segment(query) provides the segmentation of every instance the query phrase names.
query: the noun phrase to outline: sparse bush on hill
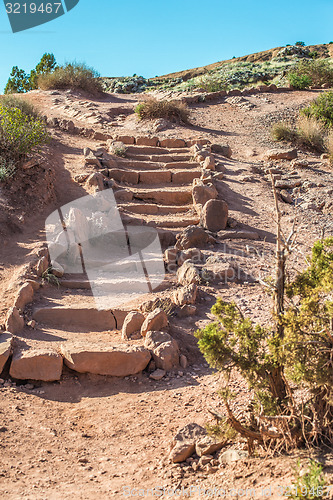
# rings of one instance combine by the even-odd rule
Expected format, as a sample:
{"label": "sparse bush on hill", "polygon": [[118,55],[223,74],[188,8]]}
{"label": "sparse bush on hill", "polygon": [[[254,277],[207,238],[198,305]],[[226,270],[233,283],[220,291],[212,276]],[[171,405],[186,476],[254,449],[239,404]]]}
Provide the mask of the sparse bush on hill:
{"label": "sparse bush on hill", "polygon": [[325,92],[321,94],[307,107],[302,110],[301,113],[306,116],[310,117],[310,116],[322,121],[325,125],[330,127],[333,126],[333,91],[328,91],[330,92]]}
{"label": "sparse bush on hill", "polygon": [[312,86],[319,87],[325,84],[333,85],[333,68],[327,61],[313,59],[309,60],[300,60],[295,67],[288,72],[287,77],[290,84],[295,88],[302,89]]}
{"label": "sparse bush on hill", "polygon": [[99,75],[98,72],[82,63],[75,63],[68,63],[62,66],[57,67],[53,72],[39,75],[37,79],[38,85],[42,90],[61,89],[73,89],[84,90],[91,94],[96,94],[102,91],[102,84],[98,79]]}
{"label": "sparse bush on hill", "polygon": [[40,146],[46,143],[48,139],[48,135],[45,124],[40,118],[28,114],[18,107],[14,107],[12,101],[10,106],[6,106],[6,102],[0,101],[0,156],[8,168],[9,162],[17,162],[23,157],[32,152],[38,150]]}
{"label": "sparse bush on hill", "polygon": [[148,99],[140,103],[136,106],[135,111],[140,119],[154,119],[163,118],[167,119],[171,121],[178,121],[186,123],[188,122],[190,112],[186,104],[173,100],[169,101],[165,100],[158,100],[154,98],[148,98]]}

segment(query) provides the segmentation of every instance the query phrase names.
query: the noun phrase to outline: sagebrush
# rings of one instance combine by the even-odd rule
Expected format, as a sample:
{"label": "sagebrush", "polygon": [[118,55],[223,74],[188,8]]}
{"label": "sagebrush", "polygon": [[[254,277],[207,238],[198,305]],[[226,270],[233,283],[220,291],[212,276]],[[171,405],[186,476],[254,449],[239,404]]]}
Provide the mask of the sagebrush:
{"label": "sagebrush", "polygon": [[52,72],[39,75],[37,79],[38,85],[42,90],[58,90],[65,89],[82,90],[92,94],[97,94],[102,92],[102,84],[98,79],[100,75],[97,71],[83,63],[72,62],[58,67]]}
{"label": "sagebrush", "polygon": [[189,119],[190,112],[186,104],[175,100],[167,101],[169,100],[158,100],[154,98],[148,98],[148,99],[140,103],[136,106],[135,111],[140,119],[154,119],[163,118],[172,121],[177,121],[187,123]]}

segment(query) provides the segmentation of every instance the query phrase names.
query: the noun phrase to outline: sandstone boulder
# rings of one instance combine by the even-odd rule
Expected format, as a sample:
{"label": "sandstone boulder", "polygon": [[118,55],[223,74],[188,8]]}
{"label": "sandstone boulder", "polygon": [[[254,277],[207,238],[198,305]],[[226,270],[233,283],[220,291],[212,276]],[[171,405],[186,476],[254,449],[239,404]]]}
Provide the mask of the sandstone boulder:
{"label": "sandstone boulder", "polygon": [[195,423],[188,423],[184,428],[179,429],[173,440],[172,444],[172,448],[169,456],[170,460],[174,463],[178,463],[183,462],[192,455],[195,451],[195,446],[197,441],[203,437],[207,435],[207,431],[202,427]]}
{"label": "sandstone boulder", "polygon": [[297,154],[297,149],[292,149],[284,150],[274,149],[267,152],[266,157],[269,160],[277,160],[281,159],[290,160],[297,158],[298,152]]}
{"label": "sandstone boulder", "polygon": [[101,344],[94,345],[90,343],[81,345],[77,344],[71,346],[66,344],[61,347],[61,351],[64,358],[64,363],[70,368],[80,373],[88,373],[121,377],[137,374],[146,368],[151,358],[150,351],[141,346],[129,346],[122,344],[113,345]]}
{"label": "sandstone boulder", "polygon": [[149,330],[161,330],[167,326],[168,324],[168,319],[167,315],[164,310],[160,308],[157,308],[150,313],[148,315],[144,321],[141,328],[141,334],[144,338]]}
{"label": "sandstone boulder", "polygon": [[197,293],[198,289],[196,284],[192,284],[185,286],[174,291],[173,296],[174,303],[179,306],[183,306],[187,304],[194,304],[196,300],[197,297]]}
{"label": "sandstone boulder", "polygon": [[176,243],[175,247],[181,250],[185,250],[196,247],[200,248],[204,246],[208,243],[213,243],[216,241],[210,235],[206,233],[206,231],[198,226],[189,226],[176,236]]}
{"label": "sandstone boulder", "polygon": [[183,285],[200,284],[201,280],[200,271],[191,261],[185,261],[183,265],[177,269],[177,282]]}
{"label": "sandstone boulder", "polygon": [[0,375],[11,353],[12,349],[12,342],[13,338],[12,335],[8,332],[4,332],[0,334]]}
{"label": "sandstone boulder", "polygon": [[10,376],[16,379],[23,380],[29,379],[33,380],[50,381],[59,380],[61,377],[63,362],[61,355],[53,351],[44,349],[31,349],[21,350],[19,349],[14,353],[10,368]]}
{"label": "sandstone boulder", "polygon": [[173,370],[179,366],[179,349],[177,341],[168,334],[164,332],[154,331],[148,331],[145,340],[145,347],[151,350],[155,364],[156,368],[158,368],[167,371]]}
{"label": "sandstone boulder", "polygon": [[122,338],[126,340],[130,338],[132,334],[140,330],[144,321],[144,316],[140,312],[134,311],[130,311],[132,312],[129,312],[124,321],[122,329]]}
{"label": "sandstone boulder", "polygon": [[37,276],[41,277],[47,270],[49,266],[49,261],[47,256],[42,256],[44,257],[41,257],[37,264],[36,269]]}
{"label": "sandstone boulder", "polygon": [[5,323],[6,329],[9,332],[13,334],[17,334],[21,332],[23,330],[24,326],[24,320],[22,316],[20,316],[18,309],[15,307],[9,309]]}
{"label": "sandstone boulder", "polygon": [[211,155],[210,155],[205,158],[205,159],[202,166],[203,166],[204,169],[210,170],[214,171],[215,169],[215,158]]}
{"label": "sandstone boulder", "polygon": [[62,278],[64,274],[64,268],[56,261],[51,261],[51,270],[52,274],[58,278]]}
{"label": "sandstone boulder", "polygon": [[196,454],[200,457],[210,455],[218,451],[225,445],[227,441],[223,439],[214,439],[211,435],[207,435],[202,437],[196,442]]}
{"label": "sandstone boulder", "polygon": [[34,290],[30,283],[25,283],[19,289],[13,306],[20,310],[23,310],[27,304],[32,302],[34,294]]}
{"label": "sandstone boulder", "polygon": [[178,266],[181,266],[185,261],[190,259],[193,263],[198,263],[202,262],[204,258],[202,252],[197,248],[190,248],[188,249],[180,252],[178,256],[177,262]]}
{"label": "sandstone boulder", "polygon": [[94,173],[93,173],[88,177],[86,181],[86,185],[88,188],[92,188],[97,189],[100,191],[103,191],[104,189],[104,177],[100,172],[96,172]]}
{"label": "sandstone boulder", "polygon": [[220,154],[225,157],[230,158],[232,157],[232,151],[229,145],[216,144],[212,144],[211,147],[212,152]]}
{"label": "sandstone boulder", "polygon": [[197,209],[201,209],[207,201],[217,198],[218,194],[217,190],[213,184],[205,184],[201,181],[199,181],[193,186],[192,191],[193,203]]}
{"label": "sandstone boulder", "polygon": [[228,216],[228,207],[227,203],[221,200],[209,200],[203,207],[201,214],[201,225],[206,229],[212,232],[217,232],[226,228],[227,224]]}

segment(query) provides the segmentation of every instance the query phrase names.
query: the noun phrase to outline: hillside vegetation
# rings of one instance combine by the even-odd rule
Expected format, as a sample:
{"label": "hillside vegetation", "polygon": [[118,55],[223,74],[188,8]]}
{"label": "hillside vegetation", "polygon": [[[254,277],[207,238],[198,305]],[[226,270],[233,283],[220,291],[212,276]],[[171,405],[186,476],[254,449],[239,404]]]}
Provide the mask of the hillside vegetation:
{"label": "hillside vegetation", "polygon": [[265,83],[273,83],[280,87],[288,84],[287,74],[295,68],[301,61],[326,61],[331,67],[333,59],[333,43],[309,46],[304,46],[302,42],[298,42],[294,45],[289,45],[268,50],[249,55],[218,62],[206,66],[169,74],[149,79],[137,75],[115,78],[106,77],[102,78],[104,89],[109,92],[126,93],[146,92],[153,90],[190,91],[198,89],[209,92],[213,91],[233,89],[240,89],[250,85],[256,86]]}

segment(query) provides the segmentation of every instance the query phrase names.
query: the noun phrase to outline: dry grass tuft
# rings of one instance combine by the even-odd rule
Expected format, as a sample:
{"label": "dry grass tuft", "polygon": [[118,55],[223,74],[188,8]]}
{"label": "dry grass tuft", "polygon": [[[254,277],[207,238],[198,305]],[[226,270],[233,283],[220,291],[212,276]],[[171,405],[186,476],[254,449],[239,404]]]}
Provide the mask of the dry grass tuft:
{"label": "dry grass tuft", "polygon": [[292,142],[296,137],[296,133],[292,126],[292,125],[287,122],[278,122],[274,124],[273,124],[271,128],[271,135],[274,141],[288,141]]}
{"label": "dry grass tuft", "polygon": [[325,132],[325,128],[323,123],[315,118],[310,116],[301,116],[298,121],[297,127],[298,135],[300,142],[306,146],[313,148],[321,152],[325,150],[324,144]]}
{"label": "dry grass tuft", "polygon": [[169,101],[165,100],[158,100],[151,97],[146,100],[140,103],[136,106],[135,111],[140,119],[154,119],[163,118],[172,121],[177,121],[185,123],[188,123],[190,112],[188,108],[184,103],[174,100]]}

